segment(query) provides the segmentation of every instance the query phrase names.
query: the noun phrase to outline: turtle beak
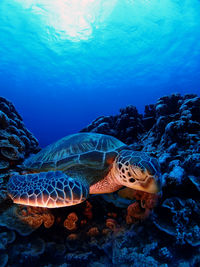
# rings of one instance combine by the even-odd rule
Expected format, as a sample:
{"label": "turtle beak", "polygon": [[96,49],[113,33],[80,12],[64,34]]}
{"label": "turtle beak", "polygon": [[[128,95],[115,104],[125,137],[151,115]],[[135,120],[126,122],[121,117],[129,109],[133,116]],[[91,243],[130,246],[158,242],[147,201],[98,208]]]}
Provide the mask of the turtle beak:
{"label": "turtle beak", "polygon": [[155,194],[159,192],[160,191],[160,187],[159,187],[158,183],[154,177],[149,177],[146,182],[142,181],[138,181],[138,183],[134,184],[134,189],[149,193]]}
{"label": "turtle beak", "polygon": [[158,184],[154,178],[150,178],[149,177],[150,181],[146,189],[148,190],[146,192],[155,194],[159,192],[160,190],[159,186],[158,185]]}

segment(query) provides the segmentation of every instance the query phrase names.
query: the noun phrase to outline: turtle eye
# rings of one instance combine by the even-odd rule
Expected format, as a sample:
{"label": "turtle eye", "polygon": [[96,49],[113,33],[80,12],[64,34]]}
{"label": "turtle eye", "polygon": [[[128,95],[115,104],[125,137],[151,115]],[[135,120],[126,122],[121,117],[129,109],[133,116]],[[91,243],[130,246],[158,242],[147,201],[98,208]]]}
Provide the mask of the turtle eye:
{"label": "turtle eye", "polygon": [[137,166],[132,166],[131,169],[133,175],[135,179],[139,179],[139,178],[141,175],[141,169]]}

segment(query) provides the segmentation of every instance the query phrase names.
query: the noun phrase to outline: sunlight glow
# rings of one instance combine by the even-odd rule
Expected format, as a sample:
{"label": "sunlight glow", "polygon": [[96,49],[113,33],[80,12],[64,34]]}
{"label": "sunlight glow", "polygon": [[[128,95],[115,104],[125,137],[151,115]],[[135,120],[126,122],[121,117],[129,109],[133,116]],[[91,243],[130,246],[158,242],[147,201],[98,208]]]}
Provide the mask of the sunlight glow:
{"label": "sunlight glow", "polygon": [[54,29],[63,39],[69,39],[73,41],[88,40],[92,35],[93,29],[99,28],[101,23],[103,23],[110,14],[115,6],[117,0],[58,0],[14,0],[26,9],[40,16],[41,21],[47,26]]}

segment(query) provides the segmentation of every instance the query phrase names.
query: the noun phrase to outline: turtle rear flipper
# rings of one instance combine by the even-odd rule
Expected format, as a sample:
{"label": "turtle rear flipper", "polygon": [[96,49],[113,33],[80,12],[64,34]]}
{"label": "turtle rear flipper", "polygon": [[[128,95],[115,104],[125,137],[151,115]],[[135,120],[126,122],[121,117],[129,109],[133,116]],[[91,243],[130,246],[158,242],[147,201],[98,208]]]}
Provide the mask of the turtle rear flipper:
{"label": "turtle rear flipper", "polygon": [[84,201],[88,197],[89,191],[89,185],[82,179],[76,178],[72,178],[60,171],[51,171],[45,172],[31,174],[21,175],[15,175],[11,177],[8,183],[7,188],[9,196],[11,197],[14,203],[41,207],[54,208],[75,205]]}

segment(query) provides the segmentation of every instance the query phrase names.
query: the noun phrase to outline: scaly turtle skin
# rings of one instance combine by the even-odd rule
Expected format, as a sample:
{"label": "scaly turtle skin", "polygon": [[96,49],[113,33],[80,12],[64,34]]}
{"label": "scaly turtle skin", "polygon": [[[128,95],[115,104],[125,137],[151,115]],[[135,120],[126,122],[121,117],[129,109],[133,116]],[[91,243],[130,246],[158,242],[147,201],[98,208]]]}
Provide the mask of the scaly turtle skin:
{"label": "scaly turtle skin", "polygon": [[157,193],[159,189],[160,175],[158,161],[154,158],[150,158],[146,153],[134,151],[120,141],[111,136],[93,133],[80,133],[68,136],[46,147],[37,154],[32,156],[25,161],[23,168],[27,174],[23,175],[16,175],[11,177],[8,183],[8,193],[15,203],[33,206],[53,208],[75,205],[82,202],[87,198],[89,194],[100,194],[113,192],[124,186],[137,190],[152,193]]}

